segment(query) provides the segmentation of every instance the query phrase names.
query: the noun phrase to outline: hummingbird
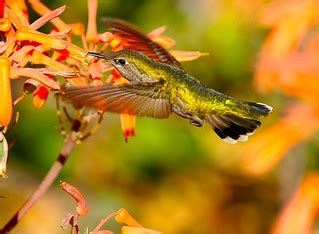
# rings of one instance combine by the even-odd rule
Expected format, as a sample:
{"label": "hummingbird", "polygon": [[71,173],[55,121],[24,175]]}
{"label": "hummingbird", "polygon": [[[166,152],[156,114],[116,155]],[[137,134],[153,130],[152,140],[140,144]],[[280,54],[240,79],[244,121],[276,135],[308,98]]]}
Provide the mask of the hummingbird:
{"label": "hummingbird", "polygon": [[107,61],[125,78],[129,81],[129,83],[116,85],[108,84],[98,87],[92,87],[70,88],[65,90],[63,94],[64,99],[72,102],[76,108],[89,107],[93,107],[100,111],[122,113],[130,114],[142,117],[147,117],[163,119],[168,117],[173,113],[190,120],[189,123],[197,127],[202,127],[204,123],[208,123],[219,137],[228,143],[234,144],[238,141],[246,141],[249,135],[253,134],[255,129],[261,125],[260,119],[266,116],[272,111],[272,107],[263,103],[259,103],[240,101],[234,98],[221,93],[206,86],[189,74],[183,69],[173,65],[155,61],[142,53],[132,50],[125,49],[116,52],[103,55],[95,52],[88,52],[86,56],[94,56]]}

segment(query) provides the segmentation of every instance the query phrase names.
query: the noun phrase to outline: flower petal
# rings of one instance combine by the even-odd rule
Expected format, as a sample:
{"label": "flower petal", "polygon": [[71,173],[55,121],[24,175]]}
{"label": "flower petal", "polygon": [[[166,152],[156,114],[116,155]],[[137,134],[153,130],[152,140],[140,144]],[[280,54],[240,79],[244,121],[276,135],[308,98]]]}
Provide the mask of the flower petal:
{"label": "flower petal", "polygon": [[33,50],[34,50],[35,47],[31,45],[26,45],[24,46],[12,54],[11,59],[15,62],[20,63],[27,55],[28,54]]}
{"label": "flower petal", "polygon": [[73,44],[69,44],[68,48],[67,46],[67,51],[69,52],[69,56],[85,64],[86,63],[85,59],[86,61],[86,54],[88,53],[81,48]]}
{"label": "flower petal", "polygon": [[46,13],[41,17],[35,21],[30,25],[30,29],[32,30],[36,30],[43,26],[44,25],[48,22],[57,17],[63,13],[66,7],[65,5],[64,5],[52,11],[50,11]]}
{"label": "flower petal", "polygon": [[46,86],[40,85],[34,93],[33,98],[33,103],[35,108],[37,109],[41,108],[46,101],[49,93],[49,89]]}
{"label": "flower petal", "polygon": [[85,199],[78,189],[77,189],[69,184],[65,182],[61,182],[60,184],[63,190],[73,197],[76,200],[77,204],[76,210],[78,215],[82,216],[87,214],[89,210],[87,203]]}
{"label": "flower petal", "polygon": [[51,88],[57,90],[61,89],[60,88],[59,84],[47,76],[43,74],[46,71],[42,70],[42,71],[38,69],[34,68],[12,68],[10,72],[10,78],[14,79],[18,79],[19,77],[23,76],[34,79]]}
{"label": "flower petal", "polygon": [[68,71],[72,71],[71,70],[68,66],[57,61],[49,57],[38,51],[34,51],[32,55],[32,63],[37,64],[43,64],[54,70]]}
{"label": "flower petal", "polygon": [[49,48],[58,49],[65,49],[70,43],[66,41],[56,38],[53,37],[46,34],[35,31],[23,30],[19,30],[16,32],[16,36],[17,40],[22,41],[30,41],[40,43],[40,44],[48,46]]}
{"label": "flower petal", "polygon": [[89,0],[88,3],[88,15],[89,19],[88,20],[88,24],[86,36],[87,41],[92,43],[95,42],[97,35],[96,19],[97,13],[97,0]]}
{"label": "flower petal", "polygon": [[[29,0],[28,2],[30,3],[32,8],[40,15],[44,16],[44,15],[49,13],[50,15],[51,10],[40,1],[38,0]],[[50,21],[59,31],[65,31],[69,29],[70,27],[59,18],[55,18]]]}
{"label": "flower petal", "polygon": [[[6,5],[7,5],[18,20],[19,21],[19,25],[22,26],[28,27],[29,25],[29,19],[27,7],[24,0],[7,0],[5,1]],[[9,12],[9,16],[11,15]],[[9,18],[11,18],[10,16]]]}
{"label": "flower petal", "polygon": [[187,51],[171,50],[170,53],[179,61],[188,61],[195,60],[202,56],[206,56],[210,54],[208,53],[204,53],[197,51]]}
{"label": "flower petal", "polygon": [[165,36],[163,35],[158,37],[152,38],[152,42],[153,41],[157,43],[161,46],[165,48],[165,49],[169,49],[173,47],[174,45],[175,47],[176,41],[171,38],[167,36]]}
{"label": "flower petal", "polygon": [[166,26],[162,26],[153,30],[147,34],[148,37],[153,40],[154,38],[159,37],[166,31]]}

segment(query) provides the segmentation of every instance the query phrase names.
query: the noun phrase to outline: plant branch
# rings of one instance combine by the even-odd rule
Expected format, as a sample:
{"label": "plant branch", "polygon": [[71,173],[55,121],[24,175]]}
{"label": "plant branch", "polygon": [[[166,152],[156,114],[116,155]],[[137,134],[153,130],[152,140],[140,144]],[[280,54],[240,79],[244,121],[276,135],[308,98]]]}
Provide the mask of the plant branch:
{"label": "plant branch", "polygon": [[8,233],[12,230],[27,213],[32,207],[41,197],[49,188],[54,181],[69,157],[72,151],[76,144],[75,139],[76,139],[75,135],[76,131],[72,130],[66,139],[62,149],[58,157],[50,169],[47,174],[37,188],[31,195],[28,199],[22,206],[15,214],[5,225],[0,231],[1,234]]}

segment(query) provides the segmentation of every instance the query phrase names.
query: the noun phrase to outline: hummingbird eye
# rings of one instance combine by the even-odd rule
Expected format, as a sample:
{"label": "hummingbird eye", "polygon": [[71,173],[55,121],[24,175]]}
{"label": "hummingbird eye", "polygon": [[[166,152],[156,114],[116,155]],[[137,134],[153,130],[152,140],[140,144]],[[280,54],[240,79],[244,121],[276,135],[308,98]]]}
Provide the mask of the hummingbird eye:
{"label": "hummingbird eye", "polygon": [[125,59],[121,58],[120,59],[116,59],[113,61],[117,64],[124,65],[127,63]]}

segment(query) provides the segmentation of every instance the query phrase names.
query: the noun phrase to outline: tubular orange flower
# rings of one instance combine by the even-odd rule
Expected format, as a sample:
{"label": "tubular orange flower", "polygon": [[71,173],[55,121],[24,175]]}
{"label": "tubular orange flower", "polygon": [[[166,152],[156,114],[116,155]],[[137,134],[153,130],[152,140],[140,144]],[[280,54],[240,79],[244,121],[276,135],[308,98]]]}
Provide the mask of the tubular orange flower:
{"label": "tubular orange flower", "polygon": [[156,29],[147,34],[148,37],[165,48],[168,49],[172,48],[177,43],[173,39],[167,36],[162,35],[166,30],[166,26],[162,26]]}
{"label": "tubular orange flower", "polygon": [[281,121],[264,130],[250,141],[245,149],[245,151],[241,157],[242,159],[242,167],[245,173],[256,175],[262,174],[273,168],[281,160],[291,147],[308,139],[315,131],[319,130],[319,109],[310,105],[299,104],[290,108],[286,116]]}
{"label": "tubular orange flower", "polygon": [[18,24],[16,24],[16,26],[23,27],[28,27],[29,25],[29,20],[27,8],[24,0],[5,0],[7,6],[8,4],[9,8],[9,14],[12,18],[11,10],[14,14]]}
{"label": "tubular orange flower", "polygon": [[279,60],[295,50],[298,46],[300,41],[307,31],[316,23],[318,23],[319,17],[319,7],[316,1],[309,0],[301,1],[296,1],[292,0],[285,3],[274,3],[264,10],[261,19],[262,23],[272,26],[273,28],[266,40],[261,51],[260,61],[257,66],[256,73],[256,80],[258,88],[263,91],[269,91],[277,86],[275,85],[271,85],[271,82],[278,83],[279,76],[276,70],[272,69],[268,69],[272,64],[276,64]]}
{"label": "tubular orange flower", "polygon": [[[31,5],[32,9],[36,11],[38,14],[43,16],[52,11],[42,3],[41,2],[40,0],[29,0],[29,2]],[[59,31],[67,31],[70,27],[66,24],[60,19],[59,18],[55,18],[50,21]]]}
{"label": "tubular orange flower", "polygon": [[66,48],[69,44],[67,41],[64,41],[53,37],[47,36],[49,35],[44,34],[34,31],[28,31],[26,30],[24,31],[21,30],[16,32],[16,36],[17,40],[24,41],[30,41],[37,42],[44,45],[48,46],[50,48],[61,50]]}
{"label": "tubular orange flower", "polygon": [[247,148],[247,154],[243,155],[244,164],[244,170],[253,174],[260,174],[268,171],[278,164],[278,163],[290,149],[300,143],[305,141],[311,137],[313,133],[319,129],[318,124],[319,84],[318,80],[319,70],[319,65],[317,60],[319,35],[317,31],[312,28],[319,26],[319,6],[317,2],[312,0],[294,1],[296,0],[288,0],[269,4],[262,13],[260,22],[272,28],[263,46],[255,72],[256,85],[259,90],[267,92],[275,89],[285,94],[299,99],[300,103],[286,108],[288,113],[278,122],[266,129],[248,143]]}
{"label": "tubular orange flower", "polygon": [[88,213],[89,209],[85,199],[78,189],[77,189],[69,184],[65,182],[61,182],[60,184],[63,190],[73,197],[77,203],[77,205],[76,210],[78,215],[81,216],[85,215]]}
{"label": "tubular orange flower", "polygon": [[200,58],[198,57],[209,55],[208,53],[203,53],[199,51],[187,51],[171,50],[170,53],[179,61],[190,61]]}
{"label": "tubular orange flower", "polygon": [[[12,70],[11,68],[10,75],[11,79],[16,79],[22,76],[29,77],[42,83],[48,87],[52,88],[53,89],[58,90],[60,89],[60,85],[55,81],[44,74],[43,73],[45,72],[39,72],[42,70],[31,68],[13,68]],[[51,71],[47,71],[48,73]],[[71,75],[74,73],[70,73]]]}
{"label": "tubular orange flower", "polygon": [[86,36],[87,41],[90,42],[95,42],[95,41],[97,37],[96,21],[97,11],[97,0],[89,0],[88,9],[88,18],[89,16],[88,22],[88,26]]}
{"label": "tubular orange flower", "polygon": [[318,217],[319,207],[319,173],[313,173],[305,176],[296,191],[285,206],[283,210],[280,214],[272,228],[270,234],[287,234],[285,233],[294,234],[309,234],[313,233],[313,227]]}
{"label": "tubular orange flower", "polygon": [[67,48],[67,50],[70,56],[71,57],[83,63],[85,63],[86,56],[86,52],[81,48],[73,44],[69,44]]}
{"label": "tubular orange flower", "polygon": [[44,64],[49,67],[55,70],[67,71],[71,71],[71,70],[68,66],[57,61],[48,56],[47,56],[40,52],[36,51],[35,50],[32,54],[32,63],[37,64]]}
{"label": "tubular orange flower", "polygon": [[8,58],[4,57],[0,57],[0,92],[1,96],[0,103],[0,126],[6,126],[10,123],[12,115],[12,105],[11,86],[9,77],[10,71],[10,62]]}
{"label": "tubular orange flower", "polygon": [[45,14],[40,18],[33,22],[30,26],[30,30],[36,30],[38,29],[47,23],[48,21],[53,20],[57,17],[63,13],[66,7],[65,5],[63,6],[58,8],[52,11],[50,11]]}

